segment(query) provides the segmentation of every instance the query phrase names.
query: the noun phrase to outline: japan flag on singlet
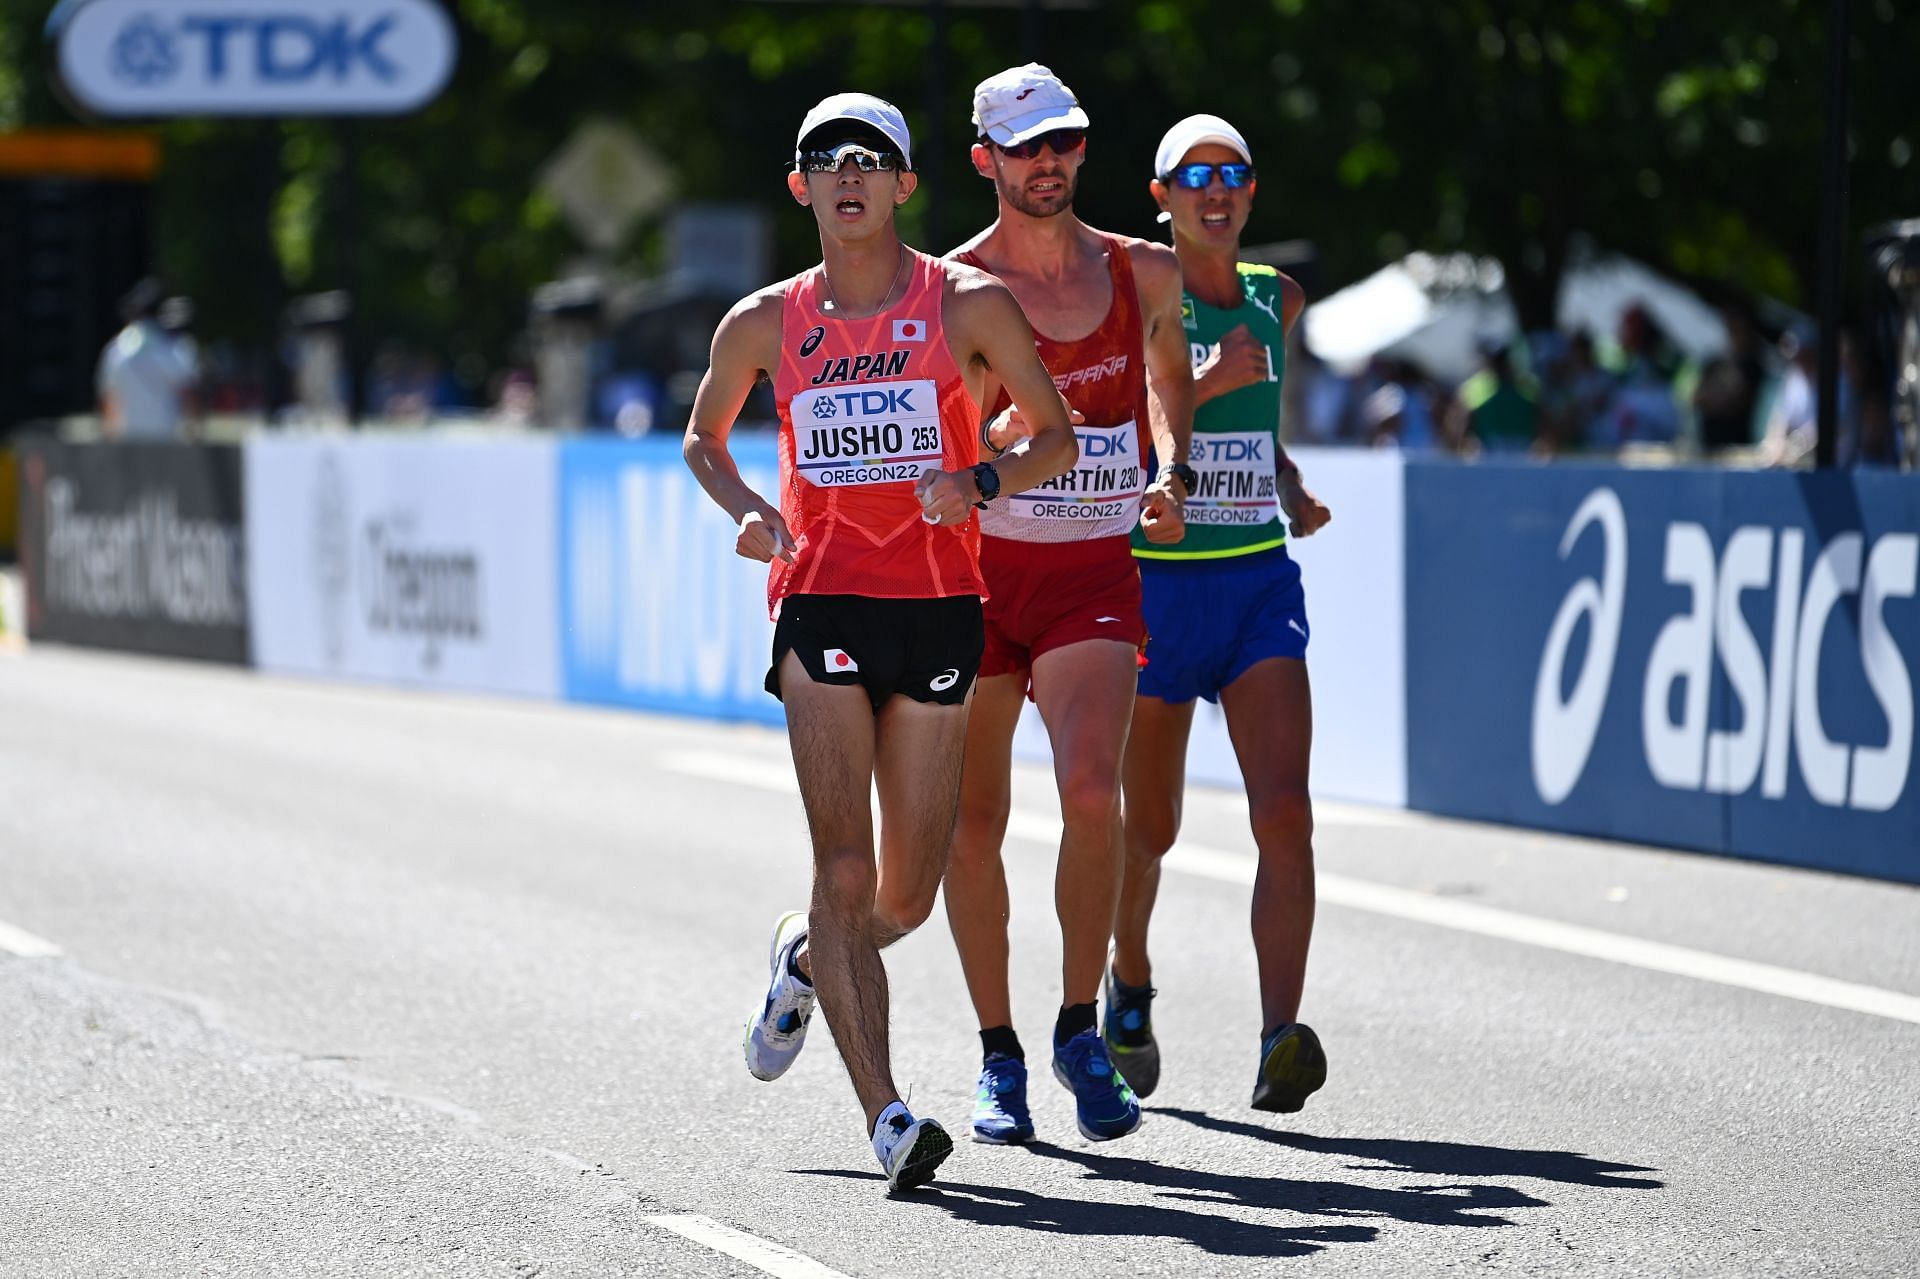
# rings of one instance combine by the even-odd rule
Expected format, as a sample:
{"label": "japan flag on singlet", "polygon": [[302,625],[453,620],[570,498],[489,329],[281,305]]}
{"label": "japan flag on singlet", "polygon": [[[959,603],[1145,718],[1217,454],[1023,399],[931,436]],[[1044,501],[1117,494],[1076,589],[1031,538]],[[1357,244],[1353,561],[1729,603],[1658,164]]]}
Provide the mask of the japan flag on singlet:
{"label": "japan flag on singlet", "polygon": [[897,342],[925,342],[927,338],[927,326],[924,320],[916,319],[897,319],[892,322],[892,341]]}

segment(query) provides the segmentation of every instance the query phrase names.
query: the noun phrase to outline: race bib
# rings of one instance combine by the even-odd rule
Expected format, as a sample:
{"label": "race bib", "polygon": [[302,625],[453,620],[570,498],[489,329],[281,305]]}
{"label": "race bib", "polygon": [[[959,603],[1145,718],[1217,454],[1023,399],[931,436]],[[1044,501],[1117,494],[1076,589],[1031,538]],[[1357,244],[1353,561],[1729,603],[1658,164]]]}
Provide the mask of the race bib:
{"label": "race bib", "polygon": [[923,471],[942,469],[943,449],[936,383],[930,379],[809,390],[796,395],[789,406],[795,444],[795,466],[804,481],[823,488],[916,481]]}
{"label": "race bib", "polygon": [[1185,506],[1185,519],[1188,524],[1207,526],[1258,526],[1279,519],[1275,438],[1268,432],[1194,433],[1189,461],[1198,476],[1198,487]]}
{"label": "race bib", "polygon": [[1004,501],[1005,513],[997,516],[991,505],[983,515],[983,529],[991,534],[1046,541],[1059,541],[1127,534],[1138,520],[1145,483],[1137,424],[1130,421],[1115,426],[1075,426],[1080,455],[1074,468],[1037,487],[1013,495]]}

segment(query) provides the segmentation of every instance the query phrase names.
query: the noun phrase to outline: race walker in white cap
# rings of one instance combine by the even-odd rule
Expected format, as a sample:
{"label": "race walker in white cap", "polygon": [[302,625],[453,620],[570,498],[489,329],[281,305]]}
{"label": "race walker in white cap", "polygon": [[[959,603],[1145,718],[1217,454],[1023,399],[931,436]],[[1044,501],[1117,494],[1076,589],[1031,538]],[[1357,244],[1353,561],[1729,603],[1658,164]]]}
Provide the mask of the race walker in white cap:
{"label": "race walker in white cap", "polygon": [[1216,115],[1193,115],[1169,128],[1156,151],[1152,193],[1171,229],[1185,283],[1183,321],[1195,368],[1197,396],[1191,455],[1197,483],[1186,507],[1186,537],[1175,547],[1136,538],[1151,643],[1141,675],[1128,750],[1125,798],[1126,878],[1116,924],[1105,1033],[1114,1057],[1142,1096],[1157,1087],[1161,1058],[1150,1015],[1153,994],[1147,939],[1163,855],[1172,847],[1179,825],[1188,742],[1196,697],[1220,703],[1246,785],[1259,859],[1251,909],[1264,1019],[1252,1106],[1265,1111],[1297,1112],[1325,1080],[1326,1058],[1316,1033],[1297,1021],[1314,912],[1311,802],[1307,791],[1312,711],[1305,656],[1309,633],[1298,567],[1285,550],[1287,537],[1312,535],[1331,515],[1305,487],[1277,437],[1287,333],[1305,305],[1300,286],[1272,268],[1238,262],[1240,238],[1252,209],[1256,178],[1250,149],[1239,130]]}
{"label": "race walker in white cap", "polygon": [[[959,822],[946,881],[946,904],[981,1029],[983,1059],[972,1131],[984,1143],[1022,1142],[1032,1137],[1023,1049],[1012,1027],[1008,974],[1008,893],[1000,851],[1009,816],[1011,740],[1026,696],[1034,698],[1051,739],[1064,821],[1055,893],[1063,944],[1062,998],[1051,1045],[1054,1074],[1074,1092],[1079,1129],[1092,1140],[1122,1137],[1140,1123],[1139,1103],[1101,1041],[1096,1011],[1122,869],[1119,817],[1120,773],[1144,628],[1130,536],[1137,527],[1157,546],[1178,542],[1193,388],[1180,318],[1178,261],[1164,246],[1093,230],[1072,212],[1076,178],[1086,154],[1087,115],[1068,88],[1045,67],[1029,63],[988,78],[975,90],[975,167],[998,191],[998,219],[954,254],[1006,281],[1038,331],[1040,355],[1073,410],[1081,448],[1078,467],[1041,485],[1020,489],[982,514],[982,569],[989,588],[985,650],[968,737]],[[995,388],[987,448],[1021,456],[1026,425]],[[1148,461],[1155,450],[1169,468],[1156,476]]]}
{"label": "race walker in white cap", "polygon": [[[865,1113],[865,1126],[891,1190],[928,1182],[953,1145],[938,1122],[909,1114],[890,1075],[889,987],[879,951],[914,930],[931,912],[952,833],[968,706],[982,645],[977,508],[1070,468],[1077,454],[1067,409],[1035,353],[1031,330],[1008,288],[977,270],[916,252],[899,242],[893,213],[915,189],[908,129],[896,108],[870,95],[836,94],[808,113],[798,138],[788,191],[814,214],[824,262],[742,299],[720,323],[686,434],[684,457],[708,494],[738,524],[737,553],[770,564],[769,602],[776,624],[767,690],[783,702],[813,850],[812,906],[778,918],[769,950],[769,981],[746,1020],[745,1064],[759,1080],[778,1079],[800,1054],[817,991]],[[772,381],[779,420],[780,491],[777,507],[745,485],[727,448],[730,428],[759,378]],[[978,408],[990,375],[1037,427],[1022,457],[980,463]],[[877,865],[869,796],[877,784],[881,814]]]}

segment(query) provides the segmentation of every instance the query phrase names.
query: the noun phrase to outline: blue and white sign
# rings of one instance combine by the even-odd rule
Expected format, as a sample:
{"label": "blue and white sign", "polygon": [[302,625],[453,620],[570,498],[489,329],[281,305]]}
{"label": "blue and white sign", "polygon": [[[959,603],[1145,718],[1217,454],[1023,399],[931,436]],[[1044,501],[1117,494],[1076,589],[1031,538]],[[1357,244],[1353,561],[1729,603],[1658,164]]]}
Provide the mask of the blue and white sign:
{"label": "blue and white sign", "polygon": [[447,13],[431,0],[95,0],[58,12],[54,24],[61,81],[80,107],[100,115],[122,117],[400,114],[418,109],[436,97],[449,79],[457,58],[457,36]]}
{"label": "blue and white sign", "polygon": [[1718,472],[1409,464],[1407,496],[1409,803],[1416,808],[1920,882],[1920,785],[1914,748],[1916,670],[1920,670],[1920,487],[1911,476]]}
{"label": "blue and white sign", "polygon": [[[602,439],[569,440],[560,445],[559,532],[560,641],[565,694],[570,700],[783,725],[781,704],[764,690],[773,630],[767,607],[768,566],[740,558],[734,549],[737,531],[723,511],[708,499],[682,461],[678,437],[627,442]],[[773,436],[736,432],[730,446],[744,482],[771,501],[777,497],[778,463]]]}

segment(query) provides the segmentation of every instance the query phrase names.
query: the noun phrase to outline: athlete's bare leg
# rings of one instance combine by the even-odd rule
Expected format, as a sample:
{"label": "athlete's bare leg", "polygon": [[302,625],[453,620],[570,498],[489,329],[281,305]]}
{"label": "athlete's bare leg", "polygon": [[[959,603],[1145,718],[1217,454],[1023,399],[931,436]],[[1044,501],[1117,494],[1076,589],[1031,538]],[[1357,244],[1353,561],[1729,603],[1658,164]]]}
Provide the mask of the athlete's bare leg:
{"label": "athlete's bare leg", "polygon": [[[865,689],[814,683],[791,652],[781,662],[780,679],[795,767],[814,848],[814,882],[803,968],[815,986],[871,1130],[882,1110],[899,1096],[890,1071],[887,976],[878,951],[916,926],[930,910],[950,832],[965,707],[915,707],[927,716],[903,715],[896,709],[905,699],[895,698],[876,717]],[[878,770],[884,813],[898,814],[902,832],[883,841],[883,869],[876,867],[870,798],[877,748],[893,756],[891,766]],[[922,767],[921,782],[902,784],[900,772]]]}
{"label": "athlete's bare leg", "polygon": [[1148,952],[1148,931],[1160,881],[1160,860],[1173,846],[1180,826],[1188,745],[1195,703],[1171,703],[1155,697],[1136,697],[1124,769],[1125,874],[1115,923],[1113,964],[1115,975],[1130,987],[1150,985],[1151,967]]}
{"label": "athlete's bare leg", "polygon": [[1315,909],[1315,886],[1312,845],[1313,821],[1308,787],[1312,723],[1310,685],[1305,662],[1277,656],[1258,662],[1221,691],[1221,703],[1245,782],[1259,857],[1252,903],[1252,925],[1262,994],[1263,1034],[1298,1018]]}
{"label": "athlete's bare leg", "polygon": [[1121,775],[1138,676],[1137,651],[1134,645],[1110,640],[1087,640],[1045,652],[1035,660],[1032,679],[1038,708],[1049,732],[1064,823],[1054,892],[1063,941],[1063,1006],[1092,1003],[1098,999],[1119,896],[1124,855],[1121,819]]}
{"label": "athlete's bare leg", "polygon": [[945,883],[946,910],[981,1029],[1011,1025],[1008,929],[1010,909],[1002,852],[1010,805],[1011,744],[1024,701],[1025,673],[979,678],[966,731],[965,762],[961,778],[959,811]]}

